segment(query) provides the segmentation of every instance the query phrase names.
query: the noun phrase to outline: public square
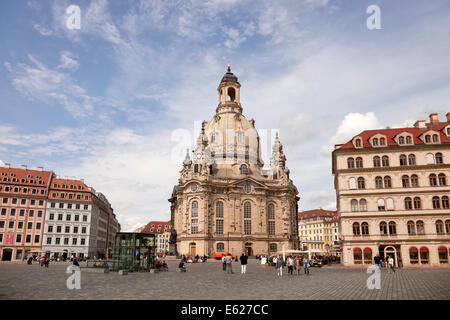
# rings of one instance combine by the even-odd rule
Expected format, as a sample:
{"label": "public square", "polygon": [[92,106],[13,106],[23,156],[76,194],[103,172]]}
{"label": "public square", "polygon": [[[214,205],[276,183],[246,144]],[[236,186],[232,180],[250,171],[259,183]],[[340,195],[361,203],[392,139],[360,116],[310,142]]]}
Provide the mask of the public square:
{"label": "public square", "polygon": [[169,271],[155,274],[149,273],[131,273],[127,275],[119,275],[116,271],[105,274],[81,272],[81,289],[68,290],[66,286],[66,280],[70,275],[65,272],[70,263],[51,263],[48,269],[37,264],[29,265],[22,263],[0,263],[0,299],[55,299],[59,300],[96,299],[145,299],[228,300],[240,299],[259,300],[282,300],[287,299],[300,300],[350,300],[361,299],[365,300],[430,299],[441,299],[448,300],[450,296],[450,268],[408,268],[400,269],[394,274],[388,274],[384,268],[381,275],[381,288],[370,290],[365,286],[368,276],[366,268],[345,268],[339,265],[325,266],[321,268],[311,268],[311,275],[288,275],[286,268],[282,277],[277,276],[275,268],[260,265],[257,260],[250,260],[245,276],[240,274],[240,263],[233,263],[233,275],[222,271],[221,262],[210,260],[206,263],[187,264],[187,273],[176,272],[177,261],[169,261]]}

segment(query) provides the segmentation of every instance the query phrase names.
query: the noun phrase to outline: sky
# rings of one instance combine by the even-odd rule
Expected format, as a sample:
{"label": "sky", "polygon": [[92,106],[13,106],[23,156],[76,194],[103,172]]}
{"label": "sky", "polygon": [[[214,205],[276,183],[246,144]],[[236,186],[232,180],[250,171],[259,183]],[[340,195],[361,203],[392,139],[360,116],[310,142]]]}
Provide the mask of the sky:
{"label": "sky", "polygon": [[[241,85],[241,102],[245,116],[253,120],[263,139],[263,159],[268,165],[270,153],[269,131],[278,130],[293,181],[299,191],[299,210],[320,208],[335,210],[336,199],[331,168],[331,152],[335,144],[344,143],[365,129],[412,126],[415,121],[437,111],[442,120],[450,109],[450,5],[449,1],[307,0],[278,1],[248,0],[169,0],[165,1],[49,0],[5,0],[0,2],[0,163],[11,163],[15,168],[25,163],[30,168],[41,166],[61,176],[83,178],[87,184],[105,195],[111,203],[124,231],[131,231],[153,220],[170,221],[169,197],[178,180],[186,148],[194,146],[201,122],[212,118],[218,103],[217,88],[229,62]],[[80,29],[69,29],[67,8],[72,5],[80,7]],[[381,29],[368,29],[367,22],[374,12],[366,13],[369,5],[378,5]]]}

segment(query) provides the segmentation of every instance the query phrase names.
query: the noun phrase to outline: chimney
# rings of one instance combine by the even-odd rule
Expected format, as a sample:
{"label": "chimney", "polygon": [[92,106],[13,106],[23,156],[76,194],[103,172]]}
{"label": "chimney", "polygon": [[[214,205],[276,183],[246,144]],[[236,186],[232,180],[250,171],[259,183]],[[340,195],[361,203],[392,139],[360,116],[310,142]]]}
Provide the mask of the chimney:
{"label": "chimney", "polygon": [[436,124],[434,123],[439,123],[438,113],[437,115],[437,113],[433,113],[429,115],[430,121],[431,123]]}
{"label": "chimney", "polygon": [[21,165],[21,169],[23,170],[27,170],[27,165]]}
{"label": "chimney", "polygon": [[41,171],[42,172],[43,171],[43,167],[42,166],[38,166],[40,167],[37,167],[37,171]]}
{"label": "chimney", "polygon": [[446,115],[447,121],[448,122],[450,122],[450,113],[449,111]]}
{"label": "chimney", "polygon": [[4,166],[6,169],[10,169],[10,163],[5,163]]}
{"label": "chimney", "polygon": [[414,127],[418,128],[419,129],[427,128],[426,127],[426,125],[425,120],[418,120],[414,123]]}

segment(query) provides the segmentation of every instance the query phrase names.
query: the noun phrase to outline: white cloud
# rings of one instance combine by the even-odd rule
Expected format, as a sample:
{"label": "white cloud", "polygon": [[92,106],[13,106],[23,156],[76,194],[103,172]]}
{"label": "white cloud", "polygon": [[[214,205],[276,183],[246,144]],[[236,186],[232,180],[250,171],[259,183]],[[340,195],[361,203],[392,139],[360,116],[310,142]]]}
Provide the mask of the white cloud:
{"label": "white cloud", "polygon": [[60,56],[60,65],[56,67],[58,68],[56,69],[67,69],[70,71],[75,71],[79,68],[79,64],[76,60],[72,59],[74,58],[72,54],[68,51],[63,51]]}
{"label": "white cloud", "polygon": [[377,129],[383,128],[382,126],[373,112],[369,112],[365,114],[357,113],[350,113],[345,116],[344,119],[339,126],[336,133],[330,140],[328,144],[322,148],[322,154],[329,156],[333,150],[335,144],[343,144],[347,142],[356,135],[366,130]]}
{"label": "white cloud", "polygon": [[38,24],[34,24],[34,29],[36,29],[41,35],[48,36],[52,35],[54,33],[51,30],[44,27]]}

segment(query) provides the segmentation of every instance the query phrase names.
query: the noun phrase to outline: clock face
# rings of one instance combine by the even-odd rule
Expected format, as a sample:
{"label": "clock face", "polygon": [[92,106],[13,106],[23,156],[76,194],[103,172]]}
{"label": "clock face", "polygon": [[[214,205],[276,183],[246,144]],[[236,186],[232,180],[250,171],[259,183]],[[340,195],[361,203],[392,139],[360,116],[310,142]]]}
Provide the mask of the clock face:
{"label": "clock face", "polygon": [[197,153],[196,157],[199,161],[201,159],[202,155],[201,153]]}

